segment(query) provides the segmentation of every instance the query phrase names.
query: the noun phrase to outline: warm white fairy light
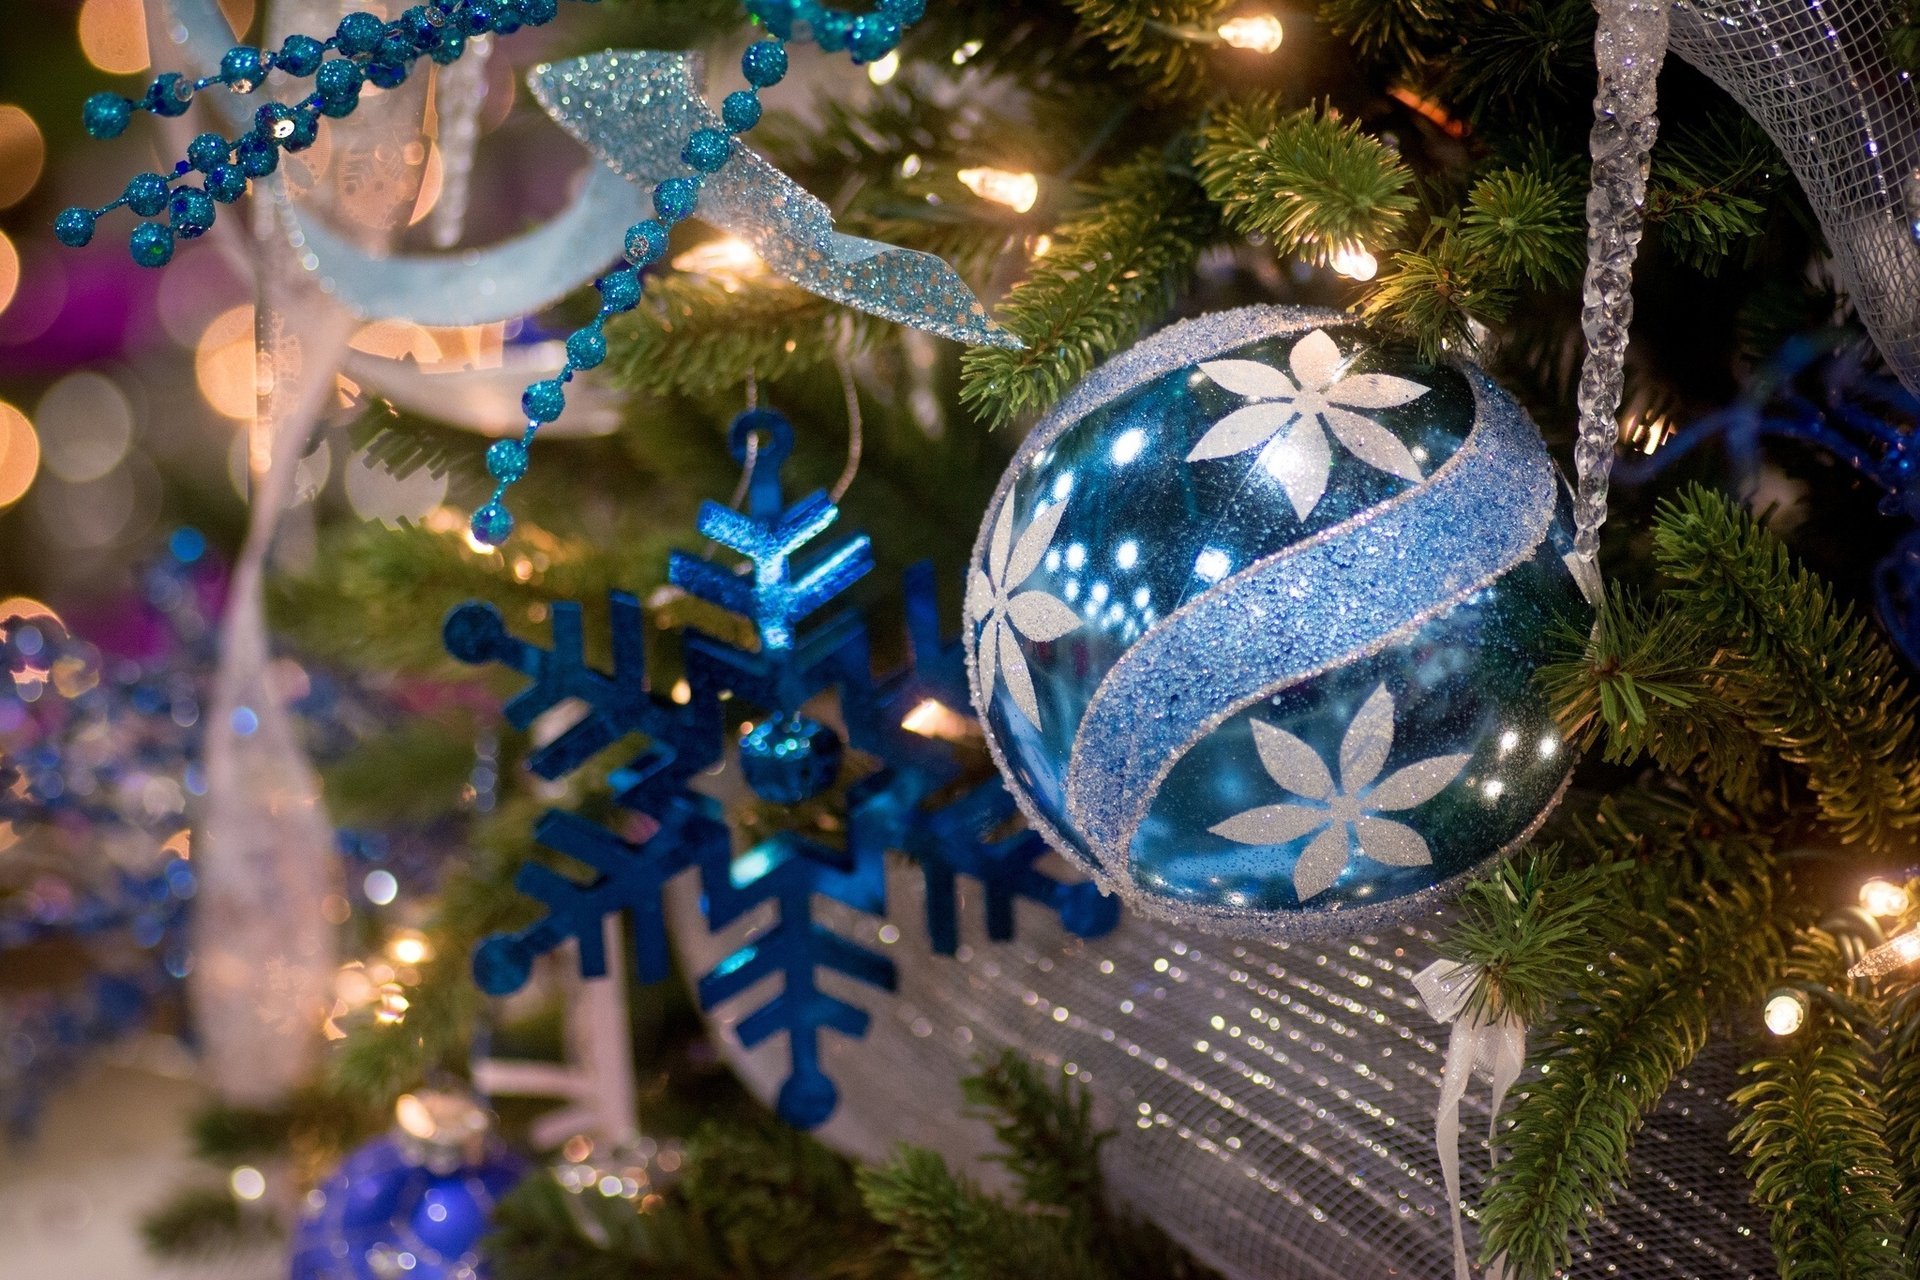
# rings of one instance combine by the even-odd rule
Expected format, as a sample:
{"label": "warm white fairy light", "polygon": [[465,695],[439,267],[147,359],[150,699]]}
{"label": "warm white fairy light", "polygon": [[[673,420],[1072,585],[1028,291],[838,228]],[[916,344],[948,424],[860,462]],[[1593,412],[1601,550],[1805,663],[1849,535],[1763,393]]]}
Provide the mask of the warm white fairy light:
{"label": "warm white fairy light", "polygon": [[243,1165],[232,1169],[229,1180],[230,1190],[235,1197],[244,1201],[257,1201],[263,1197],[267,1188],[266,1179],[260,1171],[252,1166]]}
{"label": "warm white fairy light", "polygon": [[1808,1009],[1807,997],[1803,993],[1793,990],[1778,990],[1769,995],[1763,1010],[1763,1019],[1768,1030],[1778,1036],[1789,1036],[1798,1031],[1805,1022]]}
{"label": "warm white fairy light", "polygon": [[1912,903],[1906,888],[1885,879],[1876,877],[1867,881],[1861,886],[1858,896],[1860,904],[1869,914],[1882,919],[1898,917],[1907,911]]}
{"label": "warm white fairy light", "polygon": [[394,935],[387,944],[387,954],[398,964],[411,966],[420,964],[432,958],[432,948],[425,935],[416,930],[402,930]]}
{"label": "warm white fairy light", "polygon": [[921,700],[902,720],[902,728],[921,736],[949,741],[962,741],[975,732],[975,726],[972,720],[932,698]]}
{"label": "warm white fairy light", "polygon": [[867,74],[870,82],[877,86],[884,86],[893,80],[897,74],[900,66],[900,57],[897,51],[892,51],[868,65]]}
{"label": "warm white fairy light", "polygon": [[1276,16],[1262,13],[1237,17],[1220,24],[1216,32],[1222,42],[1232,47],[1267,54],[1275,52],[1282,44],[1284,32],[1280,21]]}
{"label": "warm white fairy light", "polygon": [[962,184],[982,199],[997,203],[1021,213],[1031,210],[1037,202],[1039,189],[1037,176],[1029,172],[1016,172],[990,167],[962,169],[957,175]]}
{"label": "warm white fairy light", "polygon": [[1876,978],[1885,977],[1920,961],[1920,931],[1910,930],[1875,948],[1848,970],[1848,976],[1854,978]]}
{"label": "warm white fairy light", "polygon": [[1331,256],[1329,264],[1336,273],[1346,278],[1358,281],[1367,281],[1374,278],[1378,270],[1378,261],[1363,245],[1353,244],[1339,247]]}
{"label": "warm white fairy light", "polygon": [[699,245],[675,257],[672,262],[673,268],[684,273],[705,275],[725,285],[733,285],[762,273],[765,268],[764,262],[752,245],[738,236],[725,236]]}

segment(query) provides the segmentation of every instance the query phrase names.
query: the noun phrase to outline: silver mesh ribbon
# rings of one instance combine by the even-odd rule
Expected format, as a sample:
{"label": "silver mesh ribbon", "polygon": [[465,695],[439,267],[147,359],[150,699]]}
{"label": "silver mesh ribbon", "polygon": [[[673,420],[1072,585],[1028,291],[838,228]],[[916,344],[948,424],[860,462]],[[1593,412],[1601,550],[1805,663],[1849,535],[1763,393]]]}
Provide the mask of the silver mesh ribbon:
{"label": "silver mesh ribbon", "polygon": [[[825,982],[874,1014],[865,1039],[825,1038],[825,1065],[841,1086],[842,1106],[820,1135],[844,1152],[885,1160],[902,1141],[932,1147],[993,1186],[992,1133],[966,1114],[957,1083],[981,1054],[1008,1045],[1070,1075],[1091,1093],[1098,1122],[1119,1132],[1104,1154],[1110,1184],[1127,1203],[1233,1280],[1348,1280],[1395,1275],[1437,1280],[1453,1271],[1447,1195],[1433,1136],[1447,1037],[1424,1008],[1414,977],[1435,958],[1430,931],[1417,927],[1320,944],[1238,943],[1130,916],[1108,937],[1074,940],[1045,913],[1021,904],[1016,942],[966,945],[952,958],[929,954],[918,871],[895,868],[889,921],[820,905],[822,923],[886,954],[899,966],[899,992],[888,999]],[[1748,1206],[1748,1188],[1726,1153],[1735,1058],[1715,1049],[1694,1065],[1646,1120],[1623,1195],[1575,1254],[1571,1277],[1747,1278],[1773,1274],[1764,1221]],[[696,908],[698,886],[683,877],[669,915],[687,971],[699,972],[744,941],[754,922],[710,936]],[[729,1005],[715,1018],[716,1042],[753,1090],[770,1099],[786,1072],[785,1046],[777,1039],[743,1052]],[[1472,1085],[1463,1102],[1465,1199],[1476,1203],[1486,1177],[1487,1089]],[[963,918],[977,931],[981,904],[963,895]]]}
{"label": "silver mesh ribbon", "polygon": [[1835,274],[1885,360],[1909,389],[1920,393],[1920,245],[1914,237],[1920,210],[1920,95],[1909,72],[1895,68],[1886,51],[1886,35],[1900,18],[1896,0],[1697,0],[1672,7],[1672,49],[1732,95],[1780,148],[1813,208],[1832,252]]}

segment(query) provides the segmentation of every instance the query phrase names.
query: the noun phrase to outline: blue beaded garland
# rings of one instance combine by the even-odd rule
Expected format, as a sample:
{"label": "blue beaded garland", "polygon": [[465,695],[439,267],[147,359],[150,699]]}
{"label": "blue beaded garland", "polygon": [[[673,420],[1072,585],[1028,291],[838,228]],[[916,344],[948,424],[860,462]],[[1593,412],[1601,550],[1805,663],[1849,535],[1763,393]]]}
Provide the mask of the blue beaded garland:
{"label": "blue beaded garland", "polygon": [[924,17],[926,9],[926,0],[881,0],[880,10],[904,26],[917,22]]}
{"label": "blue beaded garland", "polygon": [[350,13],[343,17],[336,30],[335,39],[336,47],[343,53],[350,55],[370,53],[378,43],[386,31],[385,23],[376,15],[364,11]]}
{"label": "blue beaded garland", "polygon": [[425,6],[413,6],[402,13],[396,24],[398,30],[410,43],[416,52],[423,53],[430,51],[439,41],[440,25],[434,22]]}
{"label": "blue beaded garland", "polygon": [[247,175],[234,165],[222,165],[209,172],[205,182],[207,193],[216,201],[223,203],[234,203],[245,193],[247,186]]}
{"label": "blue beaded garland", "polygon": [[868,14],[855,19],[849,39],[849,48],[856,63],[870,63],[884,57],[896,47],[902,35],[898,22],[881,14]]}
{"label": "blue beaded garland", "polygon": [[235,163],[239,170],[248,177],[260,177],[270,175],[278,166],[278,149],[271,140],[251,134],[240,140],[235,149]]}
{"label": "blue beaded garland", "polygon": [[393,89],[404,83],[409,73],[409,68],[404,61],[373,60],[368,63],[366,73],[369,82],[381,89]]}
{"label": "blue beaded garland", "polygon": [[462,15],[468,35],[486,35],[492,28],[495,17],[494,7],[485,0],[470,0]]}
{"label": "blue beaded garland", "polygon": [[624,245],[626,259],[637,266],[645,266],[658,260],[666,251],[669,241],[669,230],[663,223],[653,220],[647,220],[634,225],[627,230]]}
{"label": "blue beaded garland", "polygon": [[741,63],[743,74],[749,83],[760,88],[766,88],[778,83],[786,75],[788,68],[788,56],[785,46],[777,40],[764,40],[751,45],[743,54]]}
{"label": "blue beaded garland", "polygon": [[133,261],[142,267],[157,268],[164,266],[171,260],[174,249],[174,233],[166,225],[154,222],[144,222],[134,228],[130,238],[130,250]]}
{"label": "blue beaded garland", "polygon": [[[287,118],[286,125],[290,127],[281,141],[282,148],[290,152],[304,151],[318,140],[318,112],[310,110],[296,110]],[[277,127],[275,137],[280,136]]]}
{"label": "blue beaded garland", "polygon": [[525,475],[528,463],[528,450],[519,440],[503,439],[490,446],[486,454],[486,463],[489,474],[495,479],[503,483],[511,483],[520,479]]}
{"label": "blue beaded garland", "polygon": [[810,23],[815,43],[824,51],[835,52],[845,49],[852,30],[853,20],[849,15],[835,11],[824,11]]}
{"label": "blue beaded garland", "polygon": [[470,522],[470,528],[475,540],[488,546],[496,546],[502,543],[511,535],[515,522],[510,512],[495,499],[479,508],[474,514]]}
{"label": "blue beaded garland", "polygon": [[174,191],[169,202],[169,218],[173,230],[181,239],[196,239],[213,226],[217,216],[214,202],[206,192],[198,188],[182,186]]}
{"label": "blue beaded garland", "polygon": [[701,129],[692,134],[683,150],[682,159],[691,167],[703,173],[714,173],[724,166],[731,152],[732,141],[724,131],[713,129]]}
{"label": "blue beaded garland", "polygon": [[159,214],[166,206],[169,193],[168,179],[158,173],[141,173],[130,180],[124,192],[123,199],[133,212],[143,217],[149,217]]}
{"label": "blue beaded garland", "polygon": [[620,269],[612,272],[600,279],[596,286],[601,296],[604,310],[611,313],[619,313],[631,310],[638,305],[641,293],[639,275],[631,269]]}
{"label": "blue beaded garland", "polygon": [[533,383],[523,393],[522,406],[529,419],[539,423],[551,422],[559,417],[565,408],[565,385],[556,378]]}
{"label": "blue beaded garland", "polygon": [[441,29],[437,42],[429,52],[429,56],[436,64],[449,65],[458,60],[465,53],[466,39],[465,34],[450,25]]}
{"label": "blue beaded garland", "polygon": [[225,163],[229,155],[230,147],[226,139],[221,134],[209,132],[197,135],[188,145],[187,158],[192,168],[208,173]]}
{"label": "blue beaded garland", "polygon": [[266,64],[262,52],[257,48],[240,44],[228,50],[221,60],[220,69],[221,79],[232,88],[243,93],[255,91],[266,76]]}
{"label": "blue beaded garland", "polygon": [[522,21],[530,26],[540,26],[552,21],[557,16],[558,8],[557,0],[518,0],[516,7]]}
{"label": "blue beaded garland", "polygon": [[656,214],[661,221],[670,225],[683,220],[692,214],[697,205],[699,189],[699,183],[693,178],[676,177],[662,181],[654,190],[653,201]]}
{"label": "blue beaded garland", "polygon": [[192,83],[178,73],[169,72],[157,78],[149,87],[144,99],[145,109],[158,116],[170,118],[183,115],[189,107],[193,94]]}
{"label": "blue beaded garland", "polygon": [[126,128],[133,110],[132,101],[116,93],[102,92],[88,97],[83,109],[83,124],[90,137],[103,140],[118,137]]}
{"label": "blue beaded garland", "polygon": [[724,100],[722,108],[722,119],[728,129],[736,133],[746,132],[757,124],[762,116],[763,108],[757,96],[753,92],[742,90],[730,93]]}
{"label": "blue beaded garland", "polygon": [[360,65],[350,59],[334,58],[324,62],[317,71],[314,78],[316,89],[323,99],[335,99],[357,95],[364,78]]}
{"label": "blue beaded garland", "polygon": [[56,236],[62,244],[72,248],[80,248],[91,242],[98,216],[92,211],[81,207],[70,207],[57,216],[54,226]]}
{"label": "blue beaded garland", "polygon": [[603,331],[595,325],[578,330],[569,336],[566,345],[568,362],[574,368],[584,370],[595,368],[603,362],[606,354],[606,341]]}
{"label": "blue beaded garland", "polygon": [[296,34],[286,38],[276,59],[276,65],[290,75],[301,78],[314,74],[320,64],[325,52],[325,46],[319,41],[309,36]]}

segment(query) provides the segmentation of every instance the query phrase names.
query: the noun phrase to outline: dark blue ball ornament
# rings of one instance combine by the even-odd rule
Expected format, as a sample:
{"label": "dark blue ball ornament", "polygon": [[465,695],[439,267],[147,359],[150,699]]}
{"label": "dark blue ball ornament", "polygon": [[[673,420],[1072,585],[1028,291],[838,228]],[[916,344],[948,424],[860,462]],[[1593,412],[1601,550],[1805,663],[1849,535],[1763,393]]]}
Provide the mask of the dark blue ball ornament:
{"label": "dark blue ball ornament", "polygon": [[[294,1236],[290,1280],[479,1280],[487,1272],[479,1250],[494,1204],[525,1175],[522,1163],[497,1142],[480,1134],[463,1146],[420,1139],[403,1129],[358,1148],[346,1158],[339,1171],[308,1198],[309,1208]],[[414,1124],[420,1123],[419,1103],[409,1096],[400,1105],[415,1104]]]}
{"label": "dark blue ball ornament", "polygon": [[743,776],[756,795],[774,804],[793,805],[815,797],[829,788],[838,776],[843,752],[841,737],[831,728],[804,716],[773,717],[753,727],[740,740],[740,756]]}
{"label": "dark blue ball ornament", "polygon": [[1571,498],[1536,430],[1519,406],[1476,367],[1456,359],[1433,365],[1345,314],[1287,308],[1246,308],[1176,325],[1099,369],[1027,438],[990,504],[968,577],[967,636],[975,699],[992,749],[1025,812],[1052,843],[1129,902],[1161,917],[1248,936],[1296,936],[1372,929],[1419,913],[1455,881],[1527,839],[1557,799],[1573,763],[1532,676],[1548,658],[1554,625],[1590,626],[1593,610],[1572,568]]}

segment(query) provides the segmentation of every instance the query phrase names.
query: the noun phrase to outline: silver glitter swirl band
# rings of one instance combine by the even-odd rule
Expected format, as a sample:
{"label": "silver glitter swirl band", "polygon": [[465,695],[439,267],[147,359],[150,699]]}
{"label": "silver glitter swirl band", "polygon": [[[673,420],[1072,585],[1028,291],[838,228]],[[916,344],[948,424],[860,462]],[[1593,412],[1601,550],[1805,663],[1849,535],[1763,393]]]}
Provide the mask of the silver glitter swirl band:
{"label": "silver glitter swirl band", "polygon": [[1598,23],[1595,40],[1598,81],[1591,134],[1592,176],[1587,202],[1588,262],[1582,292],[1582,325],[1586,346],[1577,396],[1578,432],[1576,447],[1575,555],[1583,561],[1595,561],[1618,434],[1625,354],[1633,311],[1631,276],[1644,225],[1644,206],[1651,148],[1657,134],[1656,83],[1667,45],[1670,0],[1596,0]]}

